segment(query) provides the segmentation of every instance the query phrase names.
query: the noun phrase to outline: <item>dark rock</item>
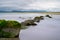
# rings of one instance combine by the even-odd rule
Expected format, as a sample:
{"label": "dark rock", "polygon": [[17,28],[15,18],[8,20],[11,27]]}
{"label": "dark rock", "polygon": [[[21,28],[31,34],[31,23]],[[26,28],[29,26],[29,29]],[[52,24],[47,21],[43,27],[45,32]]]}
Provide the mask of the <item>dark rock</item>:
{"label": "dark rock", "polygon": [[[7,32],[11,33],[10,37],[8,38],[13,38],[17,37],[18,33],[19,35],[20,29],[21,28],[5,28],[1,30],[5,31],[3,32]],[[6,38],[9,36],[5,37]]]}
{"label": "dark rock", "polygon": [[34,22],[41,22],[39,21],[44,19],[44,17],[42,16],[38,17],[36,17],[34,18]]}
{"label": "dark rock", "polygon": [[21,25],[29,26],[32,25],[36,25],[38,24],[34,23],[34,20],[27,20],[23,22],[22,21]]}
{"label": "dark rock", "polygon": [[34,22],[40,22],[40,17],[35,17],[34,20]]}
{"label": "dark rock", "polygon": [[40,16],[40,20],[44,20],[44,16]]}
{"label": "dark rock", "polygon": [[46,15],[46,17],[53,18],[49,15]]}
{"label": "dark rock", "polygon": [[17,38],[19,37],[19,34],[18,34],[14,37]]}
{"label": "dark rock", "polygon": [[19,38],[0,38],[0,40],[19,40]]}

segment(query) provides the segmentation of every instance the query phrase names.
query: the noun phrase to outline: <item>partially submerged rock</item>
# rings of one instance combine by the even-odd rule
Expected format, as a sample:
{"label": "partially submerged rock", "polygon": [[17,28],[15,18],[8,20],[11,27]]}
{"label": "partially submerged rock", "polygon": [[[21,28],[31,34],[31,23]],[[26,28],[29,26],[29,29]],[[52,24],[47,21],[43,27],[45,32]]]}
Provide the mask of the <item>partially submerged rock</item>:
{"label": "partially submerged rock", "polygon": [[18,38],[0,38],[0,40],[21,40]]}
{"label": "partially submerged rock", "polygon": [[19,34],[21,28],[21,24],[19,22],[10,20],[8,21],[4,20],[0,20],[0,38],[13,38]]}
{"label": "partially submerged rock", "polygon": [[40,17],[36,17],[32,20],[34,20],[34,22],[39,22],[40,21]]}
{"label": "partially submerged rock", "polygon": [[[20,30],[20,28],[3,28],[2,30],[7,33],[7,32],[11,34],[7,36],[8,35],[6,35],[2,37],[9,38],[14,38],[19,34]],[[18,37],[19,37],[19,36],[18,35]]]}
{"label": "partially submerged rock", "polygon": [[49,15],[46,15],[46,17],[53,18]]}
{"label": "partially submerged rock", "polygon": [[20,24],[22,25],[28,26],[33,25],[31,26],[36,25],[38,24],[34,23],[34,20],[27,20],[23,22]]}
{"label": "partially submerged rock", "polygon": [[21,24],[19,22],[11,20],[5,21],[7,20],[0,20],[0,26],[1,30],[3,28],[21,28]]}
{"label": "partially submerged rock", "polygon": [[36,22],[41,22],[39,21],[44,19],[44,17],[42,16],[38,17],[36,17],[33,19],[35,23]]}
{"label": "partially submerged rock", "polygon": [[40,20],[44,20],[44,16],[40,16]]}

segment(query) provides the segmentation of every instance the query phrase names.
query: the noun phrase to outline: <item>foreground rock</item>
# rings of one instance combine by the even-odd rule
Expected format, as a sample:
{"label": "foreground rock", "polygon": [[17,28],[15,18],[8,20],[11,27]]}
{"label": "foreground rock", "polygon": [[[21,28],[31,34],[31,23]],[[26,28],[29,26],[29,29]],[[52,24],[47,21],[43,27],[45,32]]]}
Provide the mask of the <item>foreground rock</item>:
{"label": "foreground rock", "polygon": [[[3,28],[2,30],[5,32],[2,34],[5,34],[5,37],[4,35],[1,37],[6,38],[18,38],[19,36],[20,28]],[[4,33],[10,33],[8,35]],[[17,35],[18,35],[18,36],[17,37]]]}
{"label": "foreground rock", "polygon": [[34,23],[34,20],[27,20],[23,22],[20,24],[22,25],[28,26],[33,25],[31,26],[36,25],[38,24]]}
{"label": "foreground rock", "polygon": [[11,38],[20,37],[18,36],[21,28],[21,24],[19,22],[15,21],[13,21],[9,20],[9,21],[4,20],[0,20],[0,38]]}
{"label": "foreground rock", "polygon": [[19,38],[0,38],[0,40],[19,40]]}
{"label": "foreground rock", "polygon": [[41,22],[39,21],[44,19],[44,17],[42,16],[38,17],[36,17],[33,19],[35,23],[36,22]]}
{"label": "foreground rock", "polygon": [[51,18],[53,18],[49,15],[46,15],[46,17]]}

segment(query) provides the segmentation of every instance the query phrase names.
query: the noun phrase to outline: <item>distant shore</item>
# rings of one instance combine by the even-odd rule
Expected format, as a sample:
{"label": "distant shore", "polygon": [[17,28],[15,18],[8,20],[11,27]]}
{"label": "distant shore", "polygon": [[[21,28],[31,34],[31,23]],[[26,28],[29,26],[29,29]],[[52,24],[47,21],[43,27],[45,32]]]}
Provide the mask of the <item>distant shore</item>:
{"label": "distant shore", "polygon": [[60,12],[0,12],[1,13],[30,13],[28,14],[32,13],[36,13],[45,14],[49,14],[60,15]]}

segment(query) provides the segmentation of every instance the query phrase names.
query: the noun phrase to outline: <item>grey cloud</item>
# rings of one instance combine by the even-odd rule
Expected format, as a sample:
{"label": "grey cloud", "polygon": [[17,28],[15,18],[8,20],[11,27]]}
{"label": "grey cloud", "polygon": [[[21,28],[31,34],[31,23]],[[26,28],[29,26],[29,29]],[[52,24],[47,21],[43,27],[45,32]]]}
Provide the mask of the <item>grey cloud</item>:
{"label": "grey cloud", "polygon": [[28,5],[30,3],[32,3],[32,0],[0,0],[0,6],[5,6],[5,7],[7,6],[10,7],[8,6],[17,7],[15,6],[20,7],[24,7]]}
{"label": "grey cloud", "polygon": [[[3,10],[15,10],[24,9],[28,7],[29,8],[31,7],[29,5],[34,3],[35,2],[44,2],[42,3],[47,2],[56,2],[56,8],[50,8],[48,9],[55,10],[55,9],[58,10],[60,9],[60,5],[59,7],[60,3],[60,0],[0,0],[0,9]],[[59,9],[58,9],[58,8],[59,8]]]}

